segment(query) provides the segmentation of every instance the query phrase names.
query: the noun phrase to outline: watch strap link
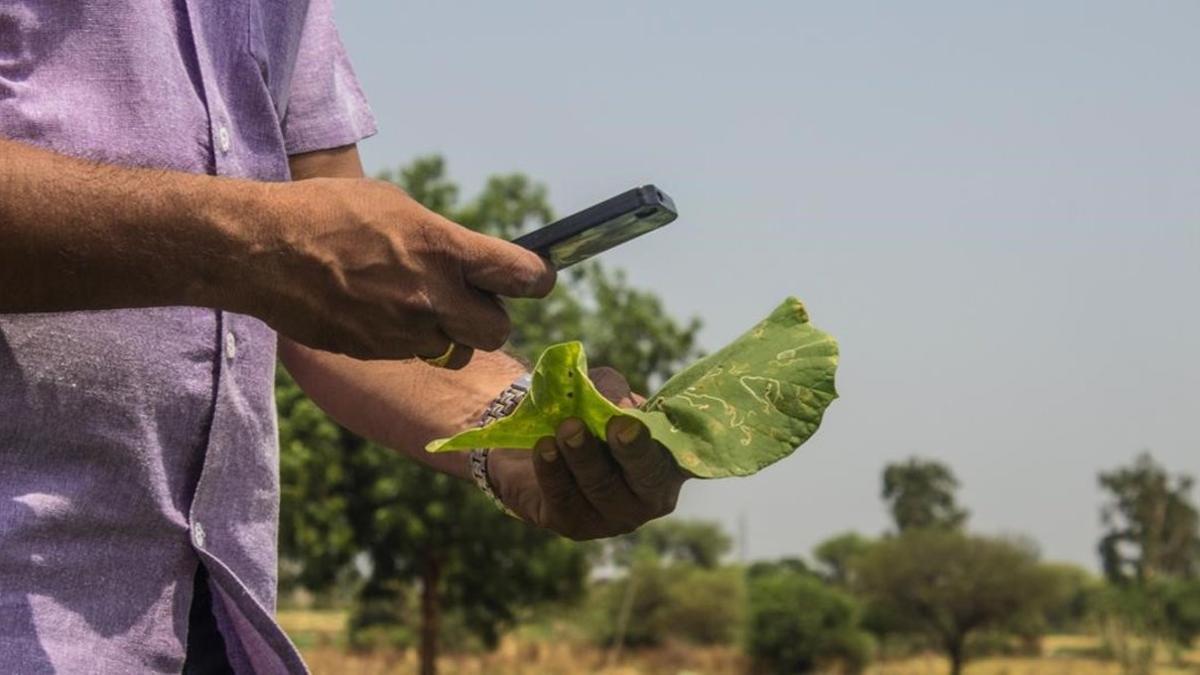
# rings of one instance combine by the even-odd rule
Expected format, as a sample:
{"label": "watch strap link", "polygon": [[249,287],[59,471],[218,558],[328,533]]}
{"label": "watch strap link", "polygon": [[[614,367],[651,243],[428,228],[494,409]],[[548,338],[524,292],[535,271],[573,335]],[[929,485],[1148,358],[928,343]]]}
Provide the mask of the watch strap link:
{"label": "watch strap link", "polygon": [[[510,415],[527,395],[531,382],[531,375],[524,374],[505,389],[497,398],[492,401],[482,415],[478,423],[480,427]],[[469,465],[472,479],[479,488],[500,510],[513,517],[520,518],[500,500],[491,483],[488,466],[489,448],[470,450],[469,457]]]}

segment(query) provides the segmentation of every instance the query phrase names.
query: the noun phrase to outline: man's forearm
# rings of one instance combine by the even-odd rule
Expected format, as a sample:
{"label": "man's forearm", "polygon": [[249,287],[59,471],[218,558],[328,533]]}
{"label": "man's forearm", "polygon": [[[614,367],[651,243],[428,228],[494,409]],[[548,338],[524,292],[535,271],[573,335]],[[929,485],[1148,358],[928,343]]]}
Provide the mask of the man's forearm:
{"label": "man's forearm", "polygon": [[0,138],[0,313],[63,311],[177,305],[218,305],[232,284],[223,272],[236,267],[235,255],[245,248],[246,230],[267,202],[262,196],[268,184],[168,171],[105,166],[78,160]]}
{"label": "man's forearm", "polygon": [[476,352],[468,366],[458,370],[437,369],[418,361],[362,361],[306,348],[290,340],[280,339],[280,356],[288,370],[309,397],[340,424],[387,447],[398,450],[436,469],[464,478],[469,475],[465,453],[428,454],[423,447],[431,440],[452,435],[475,424],[488,404],[526,370],[513,358],[502,353]]}

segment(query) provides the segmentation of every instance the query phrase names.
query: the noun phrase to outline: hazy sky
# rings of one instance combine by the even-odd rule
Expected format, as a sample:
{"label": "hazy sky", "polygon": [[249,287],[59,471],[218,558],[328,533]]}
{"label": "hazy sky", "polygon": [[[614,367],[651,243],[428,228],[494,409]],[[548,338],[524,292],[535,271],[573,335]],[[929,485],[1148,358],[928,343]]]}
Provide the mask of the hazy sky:
{"label": "hazy sky", "polygon": [[915,453],[947,461],[963,481],[961,496],[978,531],[1029,533],[1048,556],[1095,566],[1100,498],[1095,475],[1148,449],[1171,469],[1200,475],[1200,6],[1194,2],[684,2],[343,2],[337,10],[342,32],[382,130],[361,148],[371,172],[438,151],[471,195],[489,173],[520,170],[546,183],[562,215],[643,182],[655,182],[675,198],[682,217],[667,229],[606,255],[605,262],[625,268],[634,283],[660,292],[672,314],[704,318],[703,346],[717,349],[793,293],[805,301],[816,323],[841,341],[840,393],[819,433],[794,456],[753,478],[687,484],[680,513],[748,523],[750,557],[807,554],[815,542],[844,529],[877,534],[888,525],[878,492],[882,465]]}

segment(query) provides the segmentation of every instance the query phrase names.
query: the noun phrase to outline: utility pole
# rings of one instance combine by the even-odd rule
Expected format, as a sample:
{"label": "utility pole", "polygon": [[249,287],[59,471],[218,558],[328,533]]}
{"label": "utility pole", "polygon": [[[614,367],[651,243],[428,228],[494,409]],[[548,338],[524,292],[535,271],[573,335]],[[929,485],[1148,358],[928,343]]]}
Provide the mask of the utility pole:
{"label": "utility pole", "polygon": [[739,512],[737,532],[739,561],[743,566],[747,563],[748,553],[748,523],[745,512]]}

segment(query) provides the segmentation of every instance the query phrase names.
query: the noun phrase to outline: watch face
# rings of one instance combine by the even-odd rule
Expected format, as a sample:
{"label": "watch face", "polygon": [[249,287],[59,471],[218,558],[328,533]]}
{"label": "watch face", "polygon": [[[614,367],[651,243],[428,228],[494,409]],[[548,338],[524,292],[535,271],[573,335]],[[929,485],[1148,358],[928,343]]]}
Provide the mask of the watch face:
{"label": "watch face", "polygon": [[628,214],[588,229],[570,238],[551,246],[547,251],[548,257],[556,268],[560,269],[579,263],[629,240],[635,238],[665,225],[673,220],[675,214],[657,209],[644,217]]}

